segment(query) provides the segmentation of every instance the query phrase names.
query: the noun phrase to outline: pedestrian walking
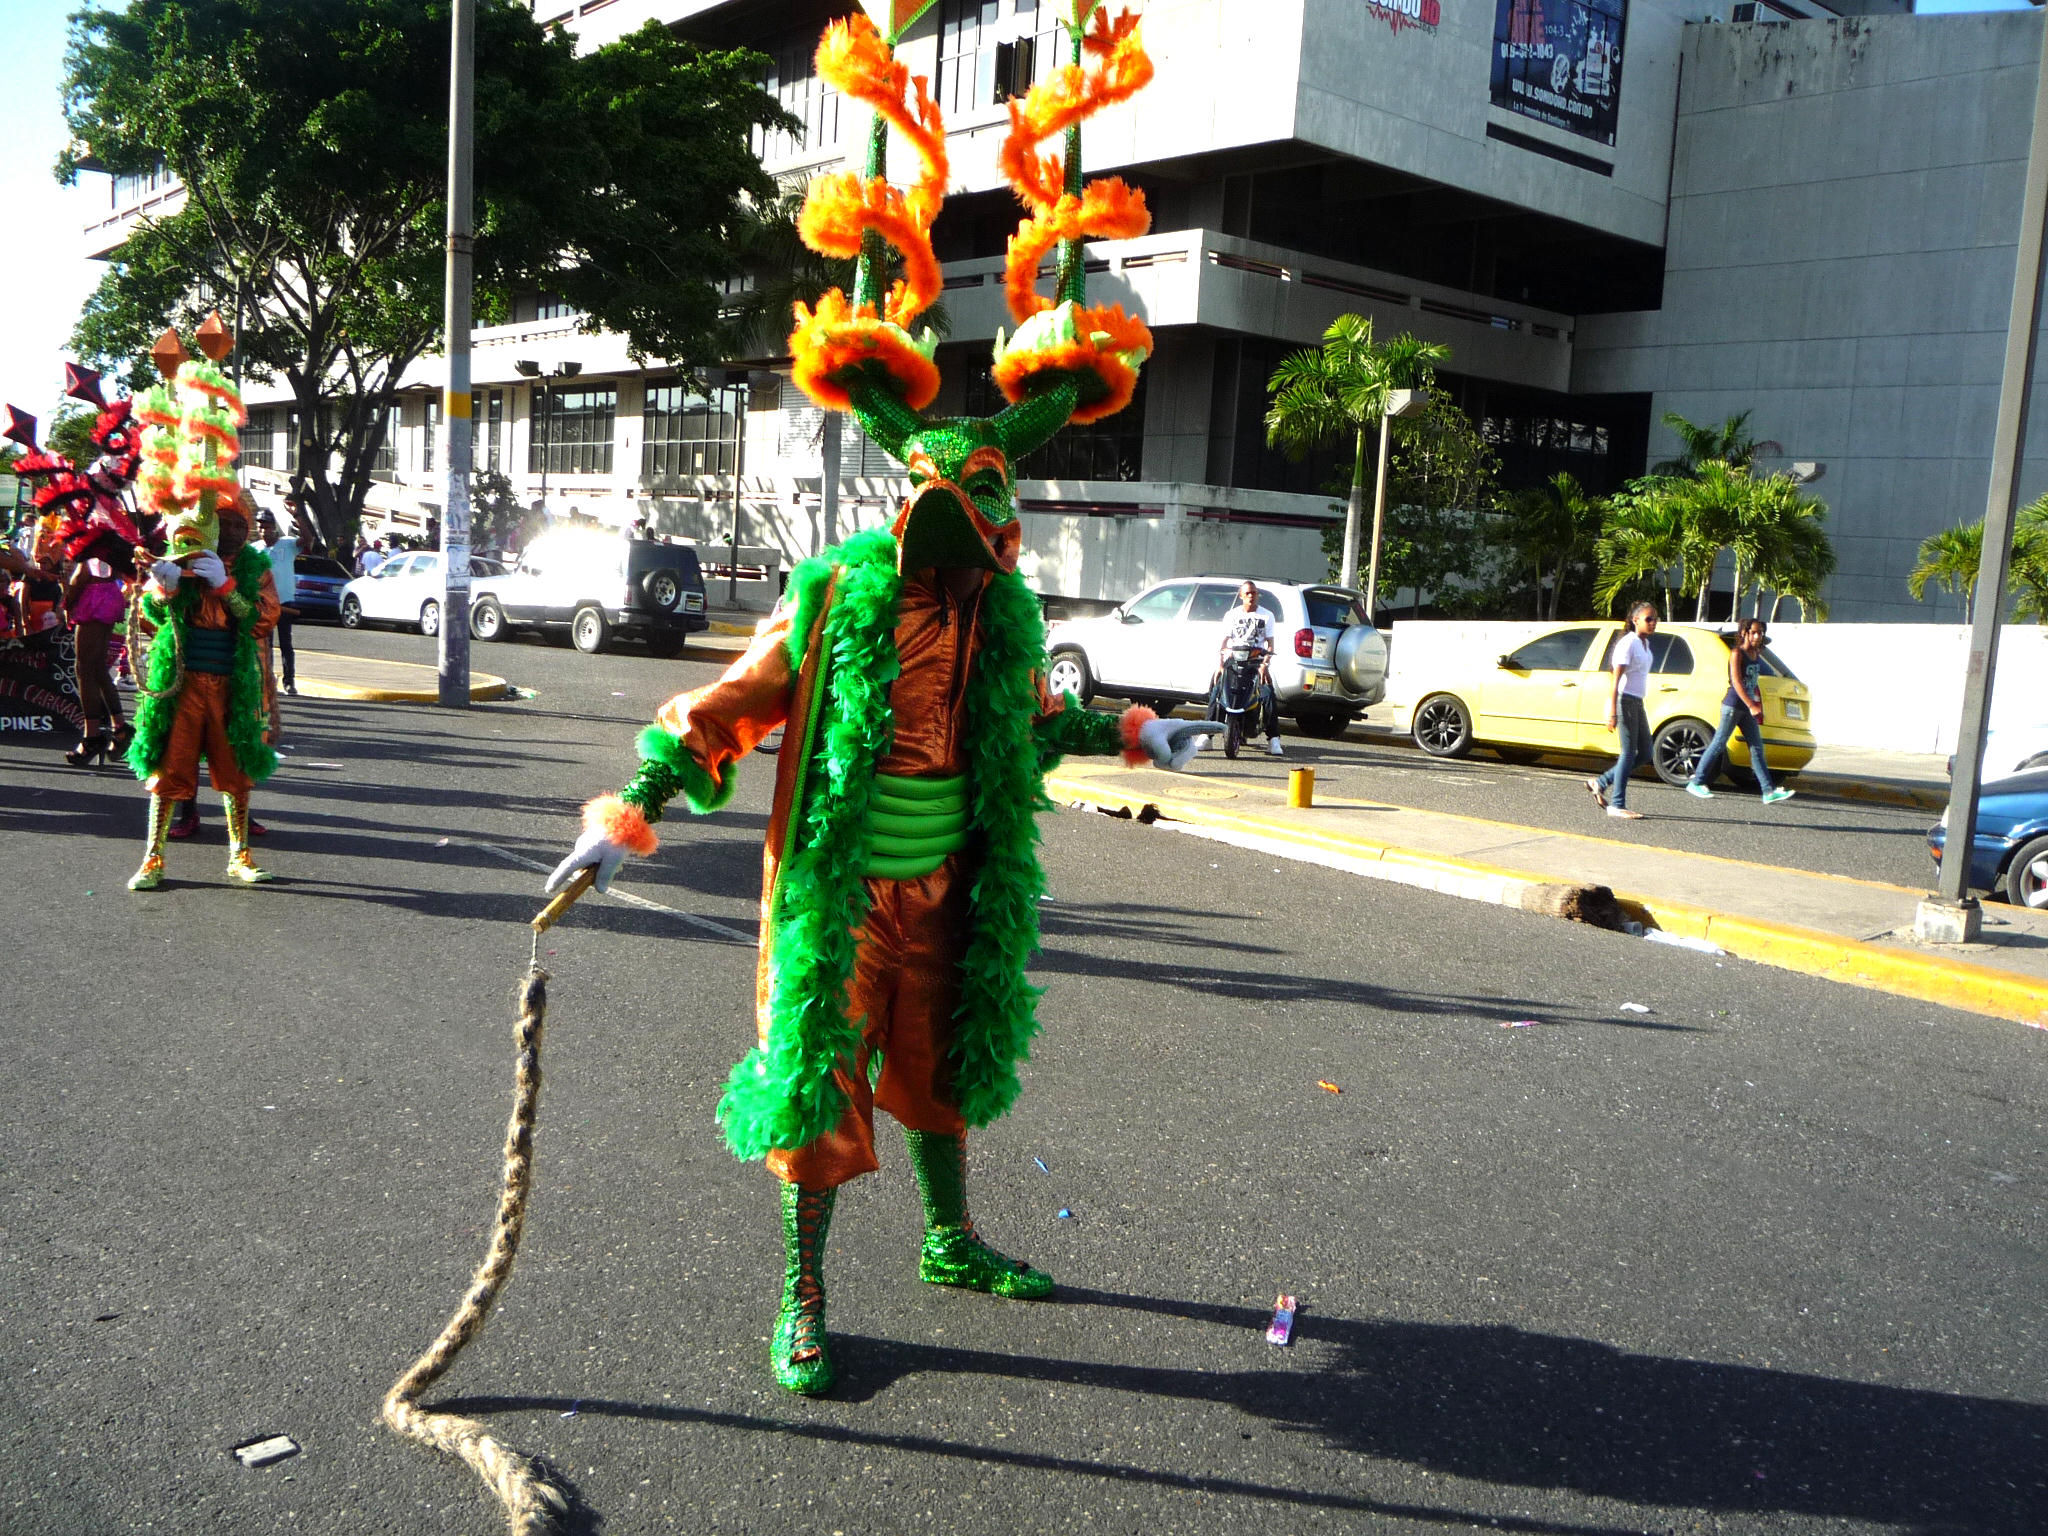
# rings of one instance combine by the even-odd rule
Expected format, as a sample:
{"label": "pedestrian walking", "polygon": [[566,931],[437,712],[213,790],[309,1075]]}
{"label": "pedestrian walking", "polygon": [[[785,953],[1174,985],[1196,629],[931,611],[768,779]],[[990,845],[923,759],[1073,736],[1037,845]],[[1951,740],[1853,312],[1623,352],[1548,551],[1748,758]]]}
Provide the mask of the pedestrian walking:
{"label": "pedestrian walking", "polygon": [[1714,797],[1709,785],[1718,770],[1734,732],[1739,728],[1750,752],[1751,767],[1760,787],[1762,803],[1770,806],[1793,797],[1794,790],[1775,786],[1767,766],[1761,723],[1763,708],[1760,685],[1767,628],[1763,619],[1753,617],[1740,622],[1736,646],[1729,652],[1729,687],[1724,697],[1718,731],[1702,754],[1686,787],[1688,793],[1702,799]]}
{"label": "pedestrian walking", "polygon": [[72,766],[85,766],[125,751],[133,733],[125,722],[122,704],[109,668],[109,644],[126,611],[126,592],[122,577],[109,562],[90,552],[75,562],[65,588],[66,605],[74,626],[75,682],[84,719],[83,736],[77,747],[64,755]]}
{"label": "pedestrian walking", "polygon": [[1650,738],[1645,703],[1652,656],[1649,640],[1657,628],[1658,618],[1654,604],[1640,601],[1629,612],[1629,626],[1615,642],[1608,659],[1611,683],[1605,718],[1606,729],[1619,733],[1618,761],[1604,774],[1586,780],[1586,786],[1608,816],[1620,819],[1643,819],[1643,813],[1626,807],[1627,786],[1637,761],[1645,754]]}
{"label": "pedestrian walking", "polygon": [[281,669],[281,685],[287,695],[296,695],[293,620],[298,615],[295,606],[295,565],[298,553],[297,530],[301,517],[299,499],[295,494],[286,496],[284,505],[293,527],[292,535],[282,535],[275,515],[265,509],[257,517],[257,530],[271,561],[271,574],[280,605],[280,618],[272,636]]}

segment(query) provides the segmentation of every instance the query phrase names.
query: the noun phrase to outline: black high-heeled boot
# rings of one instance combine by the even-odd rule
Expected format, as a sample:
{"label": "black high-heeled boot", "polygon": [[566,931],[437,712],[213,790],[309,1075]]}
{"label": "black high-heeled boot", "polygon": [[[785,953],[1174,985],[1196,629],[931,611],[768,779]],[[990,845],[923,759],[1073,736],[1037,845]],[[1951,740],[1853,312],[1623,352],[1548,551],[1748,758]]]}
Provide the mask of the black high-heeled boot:
{"label": "black high-heeled boot", "polygon": [[108,759],[110,745],[108,737],[96,731],[91,731],[83,738],[77,747],[64,753],[65,761],[72,766],[82,767],[90,764],[96,759],[103,763]]}

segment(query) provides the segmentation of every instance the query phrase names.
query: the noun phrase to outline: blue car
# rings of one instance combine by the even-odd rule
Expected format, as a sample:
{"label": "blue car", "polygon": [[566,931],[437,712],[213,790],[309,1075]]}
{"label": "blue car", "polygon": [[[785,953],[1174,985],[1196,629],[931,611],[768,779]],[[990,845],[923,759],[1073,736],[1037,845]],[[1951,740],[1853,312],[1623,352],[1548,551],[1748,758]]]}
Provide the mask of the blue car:
{"label": "blue car", "polygon": [[[1988,783],[1981,790],[1973,843],[1969,887],[1999,894],[2014,904],[2048,910],[2048,769],[2039,769]],[[1930,850],[1939,866],[1946,840],[1947,815],[1928,833]]]}

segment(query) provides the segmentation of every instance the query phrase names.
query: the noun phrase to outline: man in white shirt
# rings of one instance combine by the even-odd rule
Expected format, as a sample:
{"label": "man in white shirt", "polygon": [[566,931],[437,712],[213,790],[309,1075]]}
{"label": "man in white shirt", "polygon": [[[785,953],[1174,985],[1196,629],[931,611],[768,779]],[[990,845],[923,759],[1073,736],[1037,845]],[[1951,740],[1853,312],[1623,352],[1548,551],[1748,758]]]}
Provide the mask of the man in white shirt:
{"label": "man in white shirt", "polygon": [[294,529],[293,535],[282,535],[275,515],[265,509],[257,518],[257,532],[272,562],[271,571],[280,604],[280,618],[273,635],[282,671],[282,685],[285,693],[295,695],[295,653],[291,625],[298,612],[295,607],[295,565],[298,552],[297,528],[302,512],[296,494],[285,497],[285,507]]}
{"label": "man in white shirt", "polygon": [[1276,699],[1271,686],[1267,664],[1273,649],[1274,626],[1271,617],[1259,607],[1259,590],[1254,582],[1246,581],[1239,590],[1239,607],[1227,613],[1221,621],[1221,641],[1218,654],[1219,688],[1221,683],[1221,670],[1233,651],[1250,652],[1259,658],[1259,678],[1264,732],[1269,737],[1269,756],[1282,756]]}
{"label": "man in white shirt", "polygon": [[1586,779],[1586,786],[1609,816],[1620,819],[1643,819],[1643,813],[1626,808],[1627,784],[1637,762],[1647,754],[1651,742],[1645,704],[1652,654],[1649,642],[1659,623],[1655,606],[1641,601],[1630,610],[1628,628],[1616,639],[1608,659],[1611,681],[1605,720],[1607,730],[1619,732],[1619,753],[1616,763],[1599,777]]}

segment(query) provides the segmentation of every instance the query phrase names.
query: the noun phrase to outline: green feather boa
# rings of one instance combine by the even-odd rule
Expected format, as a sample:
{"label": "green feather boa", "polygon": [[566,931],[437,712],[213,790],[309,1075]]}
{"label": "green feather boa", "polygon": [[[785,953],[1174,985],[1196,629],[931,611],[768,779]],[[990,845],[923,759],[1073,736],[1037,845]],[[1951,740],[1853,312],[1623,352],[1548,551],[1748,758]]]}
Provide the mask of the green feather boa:
{"label": "green feather boa", "polygon": [[[729,1147],[742,1159],[802,1146],[836,1125],[846,1106],[831,1069],[854,1058],[863,1021],[845,1018],[844,998],[854,959],[854,934],[866,914],[865,829],[875,767],[894,737],[888,692],[901,667],[892,642],[899,585],[896,545],[887,531],[877,528],[796,567],[790,578],[792,660],[800,665],[818,612],[831,597],[821,633],[828,673],[806,783],[771,900],[774,935],[768,1043],[740,1060],[729,1077],[718,1111]],[[978,864],[970,897],[973,930],[961,966],[963,988],[951,1054],[953,1096],[969,1125],[984,1126],[1008,1111],[1020,1088],[1017,1068],[1037,1030],[1035,989],[1024,977],[1038,940],[1038,902],[1043,890],[1034,815],[1049,806],[1042,789],[1042,765],[1061,750],[1114,751],[1117,721],[1070,708],[1034,731],[1045,659],[1039,602],[1015,574],[997,574],[984,595],[981,646],[967,693],[970,823]],[[796,751],[802,723],[792,721],[785,738]]]}
{"label": "green feather boa", "polygon": [[[149,651],[146,675],[148,691],[140,694],[134,720],[135,734],[125,758],[137,778],[145,781],[157,771],[172,729],[182,685],[183,636],[205,591],[201,581],[185,579],[167,599],[145,592],[135,598],[158,631]],[[254,545],[244,544],[232,568],[236,594],[244,601],[244,611],[235,617],[236,638],[226,700],[226,730],[237,766],[254,782],[261,783],[273,773],[278,762],[274,750],[263,740],[264,706],[261,670],[253,629],[259,612],[262,578],[270,568],[270,558]]]}

